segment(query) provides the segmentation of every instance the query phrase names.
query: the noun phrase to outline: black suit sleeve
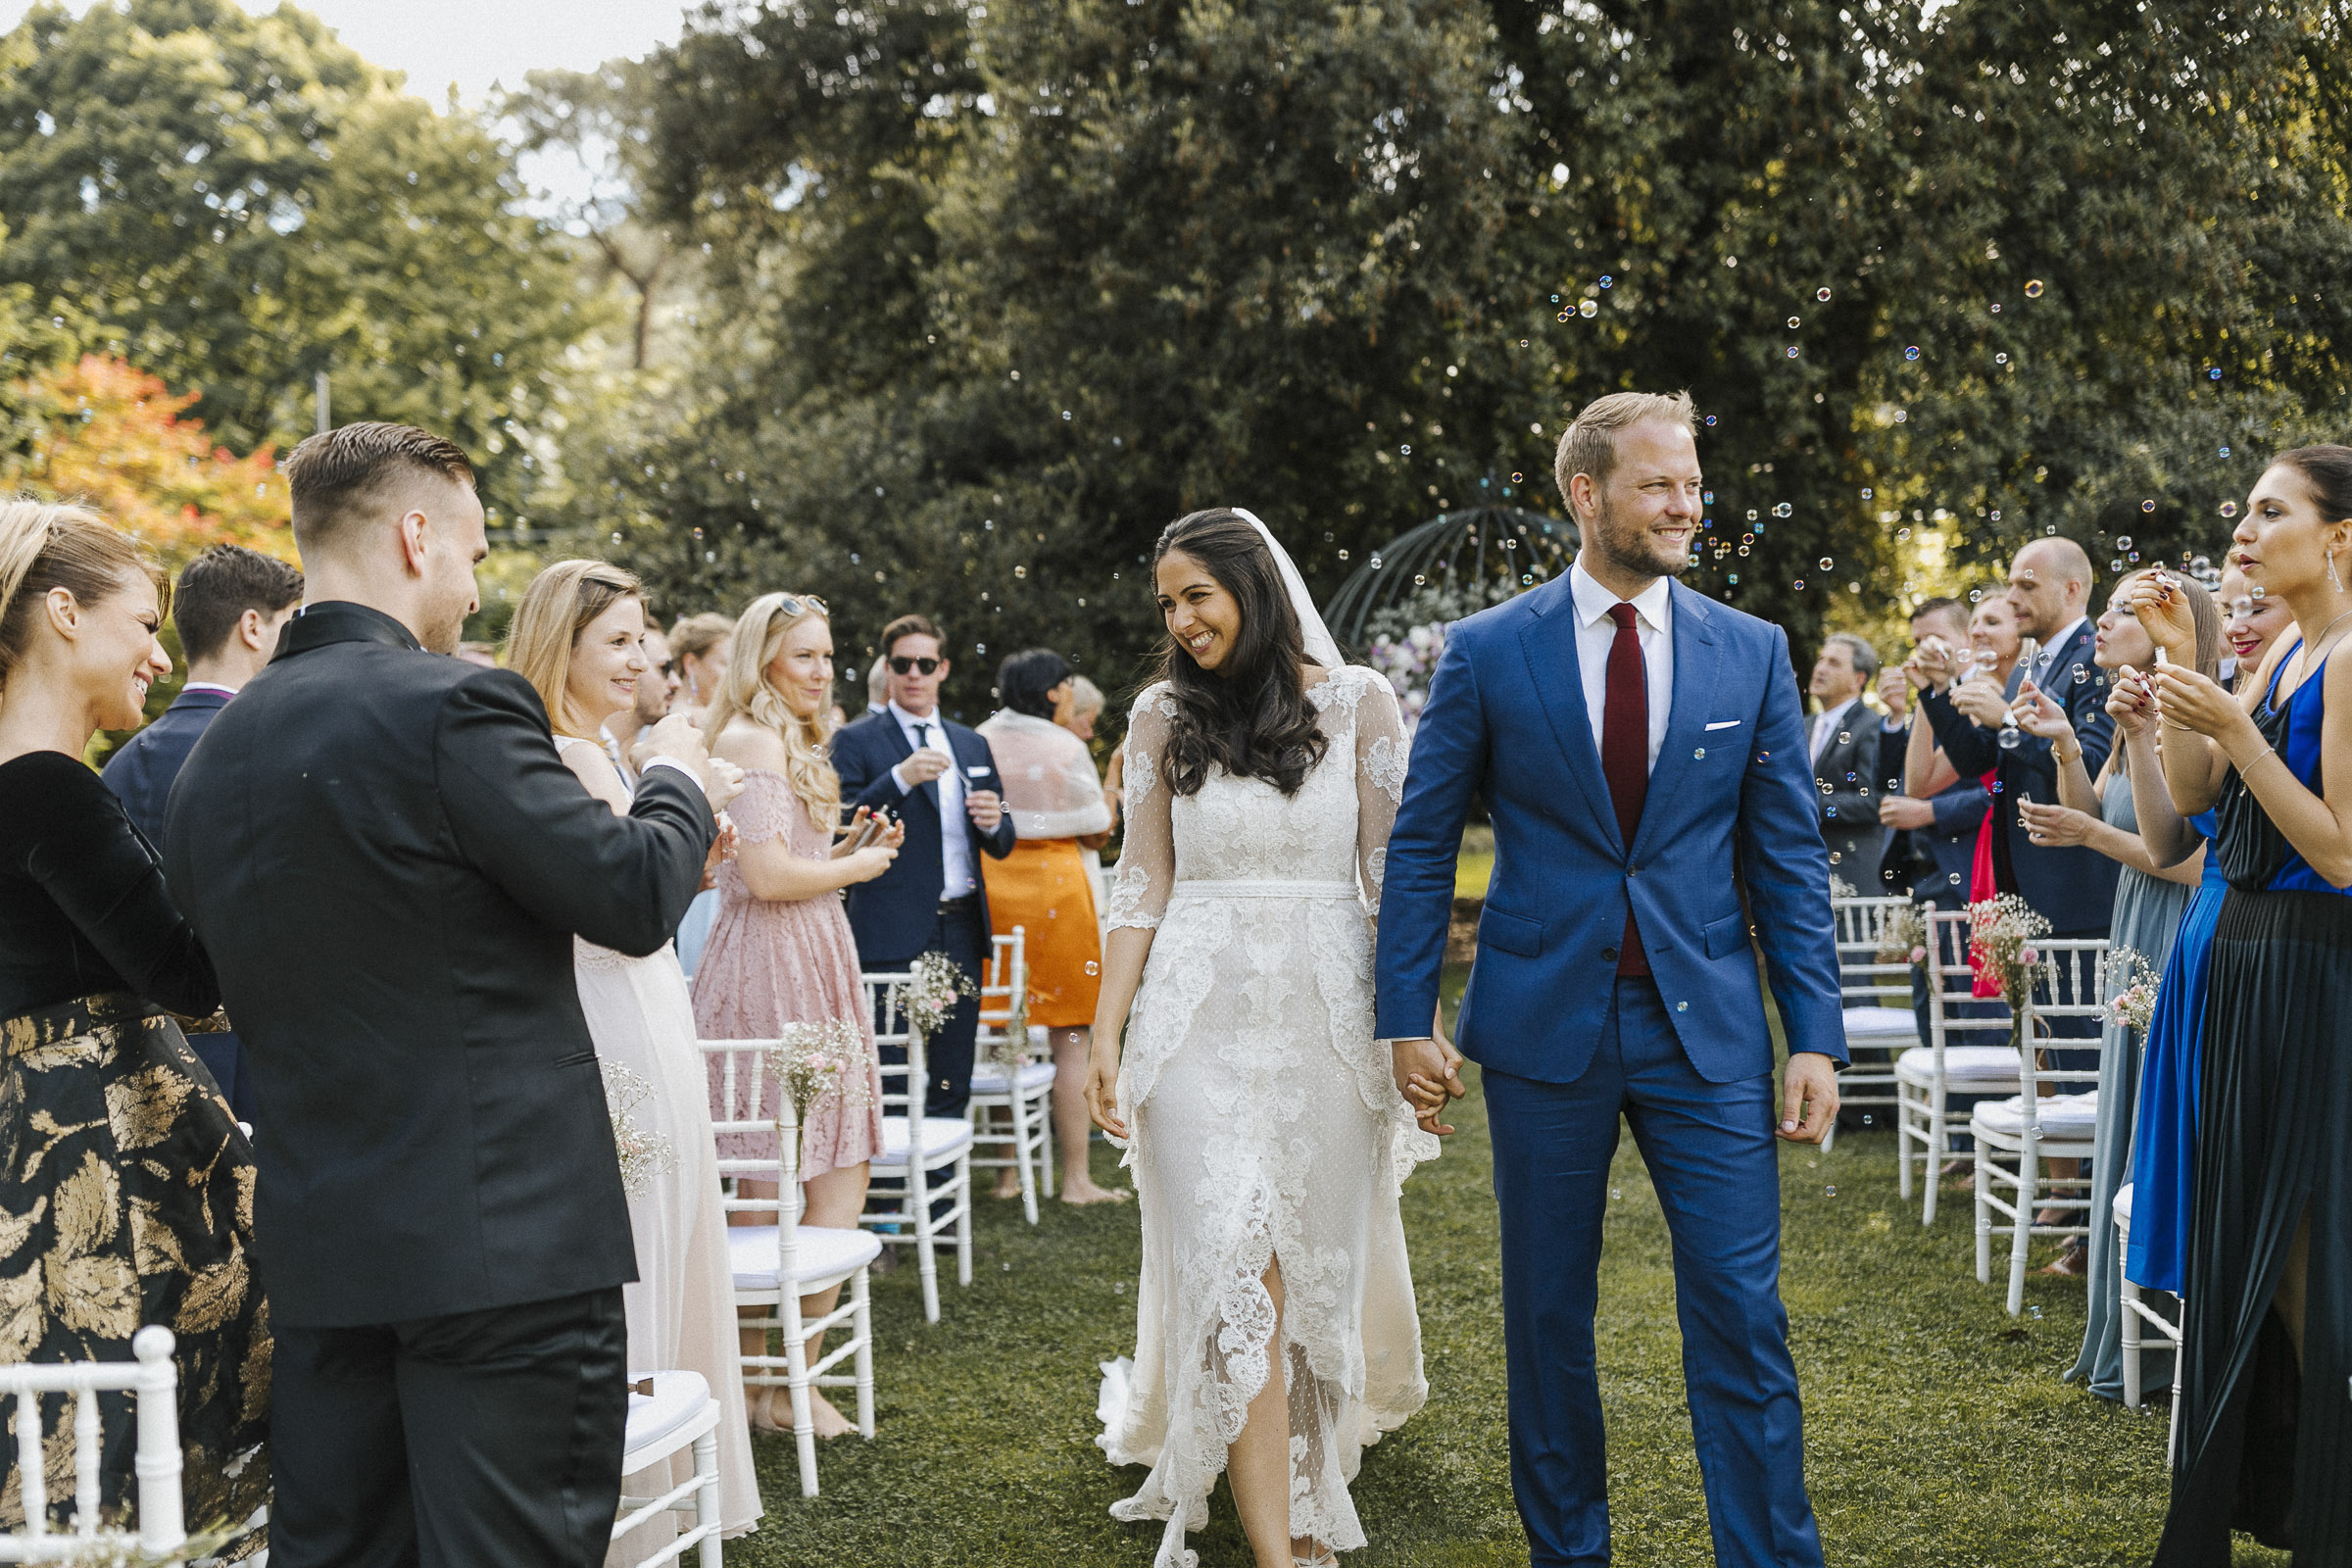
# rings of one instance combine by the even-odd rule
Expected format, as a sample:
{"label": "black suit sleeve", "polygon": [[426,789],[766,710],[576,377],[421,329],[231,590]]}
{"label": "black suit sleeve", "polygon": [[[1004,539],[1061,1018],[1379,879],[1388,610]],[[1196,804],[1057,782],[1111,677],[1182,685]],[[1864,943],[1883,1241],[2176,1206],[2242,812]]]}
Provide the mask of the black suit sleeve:
{"label": "black suit sleeve", "polygon": [[1979,726],[1955,708],[1948,694],[1928,690],[1920,692],[1919,705],[1952,767],[1963,776],[1979,776],[1993,769],[2001,757],[1995,734]]}
{"label": "black suit sleeve", "polygon": [[673,768],[654,767],[643,778],[629,816],[620,817],[588,793],[558,756],[537,695],[513,672],[485,670],[455,687],[444,702],[436,733],[435,773],[454,833],[470,862],[514,901],[547,924],[630,956],[651,956],[672,937],[700,884],[702,866],[716,833],[714,816],[693,779]]}
{"label": "black suit sleeve", "polygon": [[[1015,843],[1015,828],[1010,808],[1007,805],[1002,811],[995,832],[983,834],[974,828],[975,838],[981,849],[992,858],[1002,859],[1010,855]],[[985,738],[973,731],[972,738],[985,761],[988,772],[979,778],[967,778],[967,788],[995,792],[1002,803],[1004,795],[1004,783],[997,770],[993,753]]]}
{"label": "black suit sleeve", "polygon": [[25,862],[27,871],[135,995],[175,1012],[201,1018],[220,1005],[220,991],[211,962],[192,927],[170,899],[157,856],[105,784],[75,760],[63,759],[41,808],[48,814],[37,830]]}

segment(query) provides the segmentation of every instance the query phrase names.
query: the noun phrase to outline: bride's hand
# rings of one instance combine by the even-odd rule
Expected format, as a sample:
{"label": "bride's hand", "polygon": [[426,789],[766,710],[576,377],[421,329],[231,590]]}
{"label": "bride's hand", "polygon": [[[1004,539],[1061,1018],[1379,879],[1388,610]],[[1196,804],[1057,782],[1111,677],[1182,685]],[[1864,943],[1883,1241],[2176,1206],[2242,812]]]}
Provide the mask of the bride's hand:
{"label": "bride's hand", "polygon": [[1449,1097],[1458,1099],[1466,1092],[1457,1071],[1461,1057],[1443,1037],[1392,1041],[1393,1080],[1422,1129],[1441,1136],[1450,1135],[1455,1129],[1437,1120]]}
{"label": "bride's hand", "polygon": [[1129,1135],[1127,1126],[1119,1115],[1117,1105],[1117,1082],[1119,1073],[1120,1042],[1116,1034],[1098,1028],[1091,1041],[1084,1096],[1092,1120],[1113,1138],[1126,1139]]}

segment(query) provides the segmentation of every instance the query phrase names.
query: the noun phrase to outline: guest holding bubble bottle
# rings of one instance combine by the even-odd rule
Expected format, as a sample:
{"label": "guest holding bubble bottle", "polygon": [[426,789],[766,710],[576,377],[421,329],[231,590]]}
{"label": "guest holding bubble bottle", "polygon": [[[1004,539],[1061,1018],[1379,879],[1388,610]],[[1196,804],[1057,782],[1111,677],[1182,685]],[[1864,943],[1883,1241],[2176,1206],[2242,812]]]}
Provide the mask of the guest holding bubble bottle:
{"label": "guest holding bubble bottle", "polygon": [[2155,1561],[2159,1568],[2198,1568],[2230,1560],[2232,1528],[2294,1551],[2298,1568],[2352,1566],[2352,1067],[2342,1020],[2352,1008],[2352,448],[2322,445],[2280,453],[2256,482],[2229,558],[2255,595],[2284,601],[2295,620],[2236,698],[2194,668],[2191,609],[2178,579],[2161,576],[2133,607],[2162,656],[2149,683],[2163,729],[2165,780],[2178,809],[2216,811],[2214,850],[2229,883],[2213,941],[2207,991],[2196,1156],[2185,1272],[2181,1387],[2170,1511]]}

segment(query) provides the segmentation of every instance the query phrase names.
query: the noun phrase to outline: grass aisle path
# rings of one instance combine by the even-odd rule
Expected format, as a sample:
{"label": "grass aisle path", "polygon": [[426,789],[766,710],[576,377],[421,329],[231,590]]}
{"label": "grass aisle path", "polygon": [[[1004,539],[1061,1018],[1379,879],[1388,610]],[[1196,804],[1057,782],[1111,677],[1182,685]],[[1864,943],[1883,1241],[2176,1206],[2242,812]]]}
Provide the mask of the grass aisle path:
{"label": "grass aisle path", "polygon": [[[1785,1290],[1806,1403],[1811,1489],[1831,1564],[1894,1567],[2146,1563],[2162,1519],[2164,1427],[2160,1411],[2129,1412],[2057,1381],[2081,1341],[2083,1294],[2075,1282],[2032,1279],[2025,1319],[2006,1318],[1997,1287],[1977,1285],[1970,1268],[1971,1207],[1958,1200],[1926,1232],[1895,1198],[1890,1138],[1847,1137],[1833,1153],[1784,1149]],[[1114,1523],[1104,1511],[1143,1472],[1110,1470],[1093,1444],[1097,1361],[1131,1350],[1137,1219],[1132,1205],[1075,1211],[1054,1201],[1033,1231],[1013,1203],[983,1202],[972,1290],[944,1286],[944,1322],[924,1326],[911,1266],[875,1282],[879,1440],[823,1445],[820,1498],[799,1497],[789,1441],[757,1441],[770,1514],[759,1535],[728,1546],[730,1563],[820,1568],[951,1564],[1149,1564],[1158,1531]],[[1368,1453],[1354,1493],[1374,1545],[1351,1565],[1505,1565],[1528,1561],[1508,1489],[1496,1250],[1484,1119],[1475,1083],[1444,1158],[1418,1171],[1404,1201],[1434,1396],[1426,1410]],[[1664,1222],[1629,1136],[1621,1143],[1603,1269],[1599,1349],[1609,1427],[1616,1561],[1627,1568],[1690,1568],[1709,1561],[1705,1517],[1684,1403]],[[1222,1487],[1210,1530],[1193,1537],[1205,1568],[1249,1562]],[[1110,1150],[1097,1146],[1097,1177],[1114,1177]],[[2286,1559],[2241,1546],[2241,1566]]]}

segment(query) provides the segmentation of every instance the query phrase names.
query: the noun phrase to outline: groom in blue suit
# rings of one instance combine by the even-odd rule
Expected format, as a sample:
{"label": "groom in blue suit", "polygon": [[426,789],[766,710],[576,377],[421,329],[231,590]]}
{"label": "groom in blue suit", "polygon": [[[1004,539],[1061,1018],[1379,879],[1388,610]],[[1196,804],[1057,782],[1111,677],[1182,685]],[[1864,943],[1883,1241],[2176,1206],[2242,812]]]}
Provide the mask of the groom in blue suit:
{"label": "groom in blue suit", "polygon": [[[1690,398],[1617,393],[1588,406],[1560,441],[1556,478],[1583,535],[1571,573],[1451,626],[1413,743],[1404,799],[1389,846],[1379,926],[1378,1034],[1392,1040],[1397,1081],[1433,1129],[1455,1060],[1432,1035],[1462,824],[1473,796],[1484,796],[1495,826],[1494,869],[1457,1027],[1462,1052],[1482,1064],[1500,1217],[1513,1484],[1535,1565],[1605,1565],[1611,1552],[1592,1323],[1608,1175],[1622,1114],[1647,1163],[1672,1238],[1688,1395],[1718,1565],[1819,1568],[1822,1548],[1803,1482],[1800,1408],[1778,1286],[1780,1210],[1776,1139],[1817,1143],[1837,1113],[1836,1068],[1846,1061],[1824,845],[1796,683],[1783,631],[1672,582],[1690,562],[1703,502]],[[1756,954],[1760,949],[1791,1050],[1778,1101]]]}

